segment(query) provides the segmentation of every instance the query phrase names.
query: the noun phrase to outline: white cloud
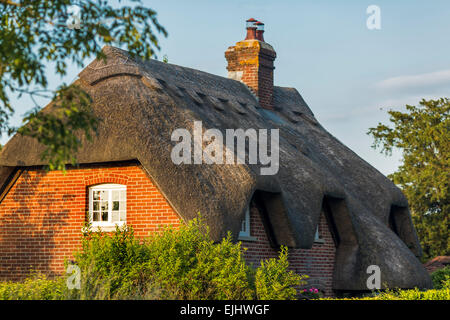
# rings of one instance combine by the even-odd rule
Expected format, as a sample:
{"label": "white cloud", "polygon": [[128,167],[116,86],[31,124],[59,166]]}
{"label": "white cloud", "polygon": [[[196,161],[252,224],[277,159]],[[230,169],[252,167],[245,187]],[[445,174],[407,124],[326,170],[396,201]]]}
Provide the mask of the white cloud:
{"label": "white cloud", "polygon": [[355,105],[344,108],[339,112],[326,113],[320,117],[321,121],[329,122],[330,121],[345,122],[352,119],[354,120],[364,118],[376,119],[386,115],[388,110],[392,109],[400,111],[404,110],[406,105],[413,105],[417,106],[422,99],[428,100],[441,98],[441,95],[406,95],[408,96],[395,97],[393,96],[382,99],[378,98],[374,98],[370,104],[366,105]]}
{"label": "white cloud", "polygon": [[443,70],[439,71],[414,75],[406,75],[389,78],[379,82],[375,85],[377,88],[382,89],[396,90],[405,89],[413,89],[422,88],[439,87],[450,84],[450,70]]}

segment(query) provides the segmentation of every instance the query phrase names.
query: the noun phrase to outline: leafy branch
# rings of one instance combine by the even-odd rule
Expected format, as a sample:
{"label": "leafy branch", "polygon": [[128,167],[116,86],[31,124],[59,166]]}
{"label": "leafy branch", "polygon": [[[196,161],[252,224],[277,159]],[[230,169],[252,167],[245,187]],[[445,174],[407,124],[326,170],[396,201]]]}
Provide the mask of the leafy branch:
{"label": "leafy branch", "polygon": [[[68,64],[71,63],[81,67],[86,59],[92,57],[106,59],[101,50],[102,45],[115,45],[128,50],[131,56],[137,56],[143,59],[148,59],[155,55],[155,51],[160,49],[157,34],[167,36],[166,30],[160,25],[155,10],[143,7],[140,0],[132,0],[133,5],[113,7],[103,0],[77,1],[70,0],[42,1],[27,0],[19,1],[0,0],[0,134],[17,132],[35,138],[47,148],[42,157],[48,160],[51,168],[63,169],[66,162],[74,163],[73,155],[81,144],[74,135],[77,130],[81,130],[88,134],[96,129],[90,98],[81,88],[68,89],[68,85],[64,83],[56,91],[48,88],[47,70],[49,62],[55,65],[53,73],[61,77],[65,76]],[[20,97],[24,94],[29,95],[34,104],[34,109],[23,119],[29,129],[18,130],[9,125],[9,118],[15,112],[9,97],[16,94]],[[52,98],[60,113],[56,116],[39,112],[41,108],[35,97]],[[68,22],[72,15],[71,11],[74,5],[79,7],[80,29],[68,28]],[[73,106],[74,102],[81,104],[76,111]],[[64,102],[67,97],[73,99]],[[69,127],[64,130],[63,125]]]}

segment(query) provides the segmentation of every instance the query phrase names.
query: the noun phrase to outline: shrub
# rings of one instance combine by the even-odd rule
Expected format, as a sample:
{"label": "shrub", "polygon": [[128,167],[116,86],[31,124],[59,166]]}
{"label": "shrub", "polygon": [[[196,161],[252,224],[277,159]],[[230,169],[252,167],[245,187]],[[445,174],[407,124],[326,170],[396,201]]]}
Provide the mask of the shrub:
{"label": "shrub", "polygon": [[76,264],[81,268],[81,286],[80,290],[72,290],[75,295],[71,298],[88,299],[118,299],[127,297],[132,298],[140,298],[151,291],[150,288],[145,287],[139,283],[137,278],[138,274],[137,269],[148,259],[149,255],[145,246],[141,244],[134,237],[133,228],[124,229],[116,228],[116,232],[111,235],[100,232],[92,232],[88,227],[82,238],[82,251],[75,253]]}
{"label": "shrub", "polygon": [[307,276],[301,276],[293,272],[288,270],[288,248],[282,246],[279,254],[279,258],[262,261],[261,264],[256,273],[256,290],[257,298],[263,300],[288,300],[296,299],[298,292],[297,287],[298,287],[307,283],[303,280],[307,278]]}
{"label": "shrub", "polygon": [[450,300],[450,289],[421,291],[417,288],[413,290],[400,290],[388,291],[379,295],[374,299],[381,300]]}
{"label": "shrub", "polygon": [[[450,266],[446,266],[446,267],[436,271],[431,274],[431,278],[433,282],[433,285],[435,289],[443,289],[445,286],[445,282],[450,282]],[[446,288],[449,288],[449,285],[447,284]]]}
{"label": "shrub", "polygon": [[287,248],[282,247],[279,258],[262,262],[257,270],[245,263],[241,243],[233,243],[230,233],[219,243],[214,243],[210,238],[208,229],[199,217],[176,229],[167,226],[145,240],[140,241],[134,238],[133,228],[121,229],[117,228],[115,233],[107,234],[100,232],[92,232],[88,227],[83,234],[81,250],[75,254],[76,263],[81,271],[80,288],[68,290],[66,282],[69,278],[63,277],[53,280],[40,276],[31,278],[21,283],[0,283],[0,299],[234,299],[238,300],[249,299],[294,299],[297,295],[297,287],[303,284],[302,277],[288,270]]}
{"label": "shrub", "polygon": [[219,243],[214,243],[210,238],[208,229],[199,217],[176,229],[167,226],[140,243],[134,236],[132,228],[124,230],[117,229],[112,235],[99,232],[85,232],[82,242],[82,250],[74,255],[81,270],[81,290],[73,290],[72,298],[90,299],[253,299],[257,297],[261,299],[290,299],[295,298],[297,291],[296,287],[301,284],[301,277],[288,270],[287,248],[282,248],[279,259],[272,259],[262,263],[258,271],[246,264],[243,255],[243,250],[240,243],[232,243],[230,233]]}
{"label": "shrub", "polygon": [[323,298],[329,300],[450,300],[450,290],[449,288],[438,290],[434,289],[432,290],[422,291],[416,288],[411,290],[398,290],[400,289],[393,290],[389,290],[382,292],[377,293],[371,296],[362,297],[358,298],[343,298],[339,299],[333,298]]}
{"label": "shrub", "polygon": [[188,299],[251,299],[254,295],[251,281],[253,270],[246,264],[242,254],[240,243],[236,244],[231,243],[231,233],[217,245],[210,239],[208,229],[201,220],[195,219],[176,230],[171,227],[167,227],[152,236],[146,244],[149,254],[148,260],[143,264],[141,272],[146,275],[152,275],[152,279],[162,289],[161,298]]}
{"label": "shrub", "polygon": [[0,300],[61,300],[66,298],[68,293],[66,288],[65,279],[61,278],[53,279],[47,279],[47,276],[36,274],[22,282],[0,282]]}

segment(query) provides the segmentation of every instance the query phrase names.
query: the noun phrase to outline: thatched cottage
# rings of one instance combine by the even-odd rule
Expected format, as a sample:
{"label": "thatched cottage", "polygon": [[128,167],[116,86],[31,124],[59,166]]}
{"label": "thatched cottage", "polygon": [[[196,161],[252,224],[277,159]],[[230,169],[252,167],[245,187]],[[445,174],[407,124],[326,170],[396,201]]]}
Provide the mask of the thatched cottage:
{"label": "thatched cottage", "polygon": [[[276,256],[280,244],[290,247],[290,265],[296,272],[309,274],[312,285],[327,293],[367,291],[368,266],[375,265],[380,267],[382,286],[407,288],[432,286],[428,274],[417,258],[421,250],[411,219],[406,198],[392,182],[344,145],[323,128],[296,89],[273,86],[275,51],[263,38],[263,24],[251,19],[247,23],[247,38],[226,50],[229,78],[154,60],[144,61],[132,58],[127,52],[113,47],[104,47],[107,61],[95,60],[81,72],[75,82],[92,96],[94,113],[102,120],[97,135],[91,143],[82,135],[83,146],[76,155],[80,166],[68,167],[67,172],[45,170],[41,155],[44,148],[32,138],[16,135],[7,143],[0,155],[0,278],[18,280],[34,269],[51,275],[63,273],[63,260],[79,247],[80,231],[87,218],[96,226],[108,231],[116,225],[133,225],[136,236],[146,236],[160,225],[177,224],[195,217],[200,212],[210,228],[212,237],[217,241],[229,231],[248,248],[245,254],[249,262],[257,263],[262,259]],[[279,168],[275,175],[261,175],[262,164],[175,164],[170,156],[175,144],[170,135],[178,128],[193,130],[194,121],[201,121],[204,130],[214,128],[224,133],[228,129],[279,129]],[[52,104],[48,104],[45,112],[52,112]]]}

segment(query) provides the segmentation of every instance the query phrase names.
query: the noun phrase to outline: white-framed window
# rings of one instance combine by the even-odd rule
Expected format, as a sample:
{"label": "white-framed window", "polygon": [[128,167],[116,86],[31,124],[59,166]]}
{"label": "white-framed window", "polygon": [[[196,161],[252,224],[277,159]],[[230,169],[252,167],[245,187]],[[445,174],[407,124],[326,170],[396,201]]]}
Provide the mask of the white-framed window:
{"label": "white-framed window", "polygon": [[249,208],[247,208],[243,222],[242,220],[241,229],[239,234],[239,238],[249,238],[250,236],[250,215]]}
{"label": "white-framed window", "polygon": [[248,241],[257,241],[257,238],[251,236],[250,231],[251,226],[250,219],[250,212],[249,207],[248,207],[245,213],[245,215],[244,219],[241,224],[241,229],[239,233],[238,238],[239,240]]}
{"label": "white-framed window", "polygon": [[126,224],[126,186],[118,184],[101,184],[89,188],[89,216],[92,227],[114,227],[117,225],[121,226]]}

